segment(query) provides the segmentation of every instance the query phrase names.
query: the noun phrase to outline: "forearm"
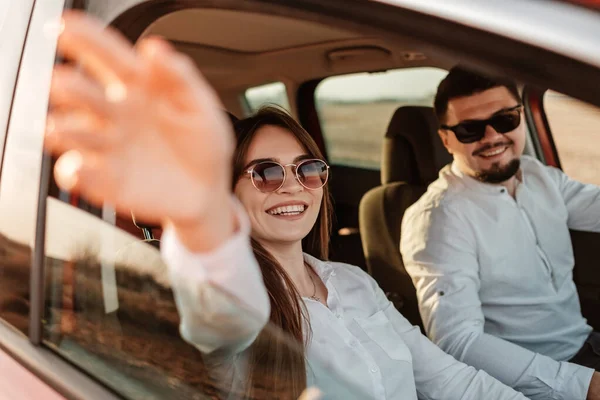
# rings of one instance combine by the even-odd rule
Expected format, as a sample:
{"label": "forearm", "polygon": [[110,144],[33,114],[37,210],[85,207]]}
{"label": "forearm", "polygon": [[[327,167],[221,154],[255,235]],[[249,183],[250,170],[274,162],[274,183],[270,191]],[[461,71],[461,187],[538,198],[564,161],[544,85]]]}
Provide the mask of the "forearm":
{"label": "forearm", "polygon": [[497,379],[523,393],[531,399],[579,399],[584,400],[589,387],[592,373],[591,369],[566,362],[559,362],[543,355],[534,353],[517,345],[487,334],[480,334],[468,346],[463,352],[462,361],[479,369],[484,370]]}
{"label": "forearm", "polygon": [[180,331],[183,337],[202,351],[207,353],[219,348],[232,346],[242,350],[250,344],[269,320],[270,304],[259,267],[251,249],[249,238],[249,223],[242,209],[238,209],[236,219],[240,224],[238,230],[229,238],[211,251],[203,252],[190,252],[173,228],[167,227],[164,234],[161,250],[168,267],[175,299],[181,319]]}
{"label": "forearm", "polygon": [[385,309],[385,313],[393,325],[395,330],[401,334],[403,340],[413,355],[413,370],[415,381],[420,397],[431,399],[444,399],[477,400],[481,399],[500,400],[508,400],[525,399],[524,395],[507,386],[483,371],[478,371],[474,368],[458,361],[450,355],[444,352],[427,338],[423,336],[418,328],[411,325],[390,303]]}
{"label": "forearm", "polygon": [[187,250],[194,253],[207,253],[217,248],[233,236],[235,231],[239,229],[239,218],[236,218],[236,206],[229,193],[223,193],[212,201],[213,207],[200,216],[184,220],[176,220],[168,219],[163,224],[163,228],[173,230],[177,237]]}

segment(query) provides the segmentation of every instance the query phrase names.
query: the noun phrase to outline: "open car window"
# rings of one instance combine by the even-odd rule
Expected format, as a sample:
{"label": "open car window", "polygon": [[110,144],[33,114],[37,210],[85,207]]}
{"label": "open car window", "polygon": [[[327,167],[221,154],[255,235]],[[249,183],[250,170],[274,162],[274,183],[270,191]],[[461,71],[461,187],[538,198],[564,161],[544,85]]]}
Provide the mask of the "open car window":
{"label": "open car window", "polygon": [[275,82],[267,84],[249,88],[244,92],[242,104],[243,108],[245,111],[245,115],[249,115],[259,110],[262,106],[269,105],[276,105],[281,107],[290,112],[290,107],[285,84],[281,82]]}
{"label": "open car window", "polygon": [[582,182],[600,185],[600,167],[597,161],[600,156],[600,149],[594,145],[600,137],[600,108],[575,99],[555,91],[547,91],[544,96],[544,107],[558,156],[563,170],[569,177]]}
{"label": "open car window", "polygon": [[360,73],[326,78],[316,88],[315,99],[320,122],[330,161],[335,165],[343,165],[374,169],[380,169],[382,142],[389,122],[395,110],[402,106],[432,106],[438,84],[445,76],[447,72],[437,68],[421,67],[401,69],[375,73]]}

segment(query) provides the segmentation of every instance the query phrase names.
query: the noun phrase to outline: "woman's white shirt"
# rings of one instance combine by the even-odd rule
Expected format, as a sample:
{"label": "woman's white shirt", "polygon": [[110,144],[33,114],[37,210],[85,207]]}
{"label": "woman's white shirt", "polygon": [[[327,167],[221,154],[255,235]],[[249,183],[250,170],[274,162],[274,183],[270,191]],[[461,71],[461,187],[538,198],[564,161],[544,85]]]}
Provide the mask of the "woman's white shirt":
{"label": "woman's white shirt", "polygon": [[[305,259],[322,279],[328,290],[327,307],[318,302],[305,298],[312,331],[307,349],[307,375],[309,383],[323,390],[328,398],[335,398],[335,384],[330,377],[337,376],[352,384],[374,399],[471,399],[525,399],[523,395],[502,384],[485,373],[457,361],[433,344],[403,317],[388,300],[375,281],[361,269],[346,264],[322,261],[305,254]],[[168,266],[175,298],[181,319],[180,330],[183,338],[206,354],[225,346],[238,352],[247,349],[269,320],[270,309],[269,300],[259,267],[253,255],[249,239],[249,223],[243,211],[239,210],[240,229],[234,236],[219,248],[208,254],[192,254],[180,243],[173,231],[166,229],[163,235],[161,250]],[[324,367],[328,374],[320,373]]]}

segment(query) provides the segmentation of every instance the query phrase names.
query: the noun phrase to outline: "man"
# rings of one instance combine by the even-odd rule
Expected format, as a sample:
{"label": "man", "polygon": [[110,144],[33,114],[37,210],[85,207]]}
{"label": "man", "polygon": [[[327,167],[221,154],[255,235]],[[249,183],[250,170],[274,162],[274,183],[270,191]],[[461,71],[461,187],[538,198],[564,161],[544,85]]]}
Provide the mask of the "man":
{"label": "man", "polygon": [[545,166],[535,159],[522,155],[526,139],[520,96],[515,85],[485,78],[456,66],[439,85],[435,101],[435,110],[440,122],[439,136],[455,161],[441,170],[438,180],[430,185],[425,195],[406,212],[402,226],[401,250],[406,268],[416,287],[422,318],[429,337],[444,350],[464,362],[484,370],[533,399],[600,399],[600,366],[600,334],[593,332],[582,315],[572,273],[575,264],[568,228],[600,232],[600,188],[571,180],[558,169]]}

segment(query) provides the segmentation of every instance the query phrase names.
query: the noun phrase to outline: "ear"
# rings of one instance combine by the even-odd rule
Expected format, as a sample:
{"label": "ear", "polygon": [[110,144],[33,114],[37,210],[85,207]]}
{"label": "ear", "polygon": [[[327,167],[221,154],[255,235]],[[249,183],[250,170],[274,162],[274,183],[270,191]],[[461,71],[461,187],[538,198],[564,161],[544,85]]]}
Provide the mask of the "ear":
{"label": "ear", "polygon": [[438,134],[440,137],[444,146],[450,154],[454,154],[453,153],[449,146],[448,134],[447,130],[439,129],[437,130]]}

